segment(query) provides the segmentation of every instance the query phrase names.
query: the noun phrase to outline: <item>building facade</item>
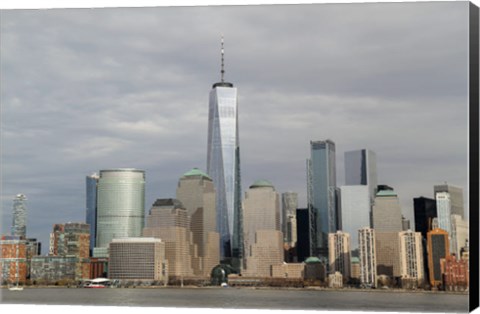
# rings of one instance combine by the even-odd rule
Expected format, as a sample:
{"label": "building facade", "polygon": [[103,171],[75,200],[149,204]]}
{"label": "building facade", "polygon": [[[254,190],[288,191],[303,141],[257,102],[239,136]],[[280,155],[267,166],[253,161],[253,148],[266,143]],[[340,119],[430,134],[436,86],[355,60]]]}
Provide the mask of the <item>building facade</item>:
{"label": "building facade", "polygon": [[450,198],[451,214],[460,215],[464,219],[464,210],[463,189],[452,185],[446,184],[436,185],[434,186],[434,190],[435,200],[438,193],[444,192],[449,193]]}
{"label": "building facade", "polygon": [[313,245],[314,255],[319,257],[323,262],[328,263],[328,234],[337,231],[338,223],[336,197],[336,176],[335,153],[335,143],[329,139],[325,141],[310,141],[311,157],[307,161],[307,194],[309,210],[315,214],[315,220],[312,218],[310,222],[315,224],[311,228],[315,231],[311,240],[311,245]]}
{"label": "building facade", "polygon": [[451,244],[450,253],[454,254],[459,260],[461,257],[461,251],[464,246],[467,241],[468,243],[469,235],[469,226],[468,221],[463,219],[460,215],[453,214],[451,217],[451,234],[450,238]]}
{"label": "building facade", "polygon": [[301,262],[305,261],[308,257],[312,256],[311,252],[311,248],[310,241],[312,237],[310,234],[311,229],[310,228],[311,224],[310,223],[310,212],[308,208],[298,208],[296,211],[296,227],[297,233],[296,252],[296,256],[297,262]]}
{"label": "building facade", "polygon": [[246,262],[244,271],[241,272],[247,276],[269,277],[272,275],[271,270],[272,265],[282,264],[283,260],[283,236],[280,230],[280,203],[279,196],[272,184],[265,180],[256,180],[245,193],[245,197],[243,202],[244,226],[245,256]]}
{"label": "building facade", "polygon": [[91,175],[86,177],[86,222],[90,227],[90,254],[92,253],[96,243],[97,216],[97,189],[99,177],[95,172]]}
{"label": "building facade", "polygon": [[329,233],[329,273],[333,274],[337,272],[341,273],[345,279],[350,278],[351,274],[351,255],[350,238],[350,234],[340,231],[335,232],[337,233]]}
{"label": "building facade", "polygon": [[358,230],[365,227],[371,227],[371,203],[369,193],[369,187],[365,185],[353,185],[349,186],[340,186],[340,199],[339,204],[341,208],[342,215],[342,231],[343,231],[351,235],[351,247],[353,256],[358,256]]}
{"label": "building facade", "polygon": [[377,275],[376,251],[375,230],[371,228],[363,228],[358,230],[359,236],[359,248],[360,270],[360,281],[363,287],[376,287]]}
{"label": "building facade", "polygon": [[231,264],[237,269],[240,265],[239,260],[242,256],[242,229],[240,162],[240,155],[238,129],[238,113],[237,90],[232,83],[224,81],[224,60],[223,37],[221,53],[222,58],[221,81],[212,85],[209,101],[209,115],[207,153],[207,173],[212,179],[216,189],[217,223],[217,230],[220,235],[220,255],[222,260]]}
{"label": "building facade", "polygon": [[373,151],[366,149],[345,152],[345,185],[350,186],[359,185],[368,186],[368,189],[371,203],[372,205],[377,189],[378,180],[377,176],[376,155]]}
{"label": "building facade", "polygon": [[25,239],[26,237],[26,233],[27,211],[27,204],[26,206],[27,199],[24,194],[17,194],[13,201],[13,217],[11,235]]}
{"label": "building facade", "polygon": [[186,210],[181,202],[176,199],[157,199],[150,210],[146,220],[146,226],[143,231],[143,237],[152,237],[160,239],[165,243],[165,256],[168,262],[168,272],[169,278],[182,278],[194,275],[193,265],[198,257],[196,247],[193,243],[193,236],[190,230],[190,219]]}
{"label": "building facade", "polygon": [[141,236],[144,225],[145,195],[145,171],[128,168],[121,168],[119,169],[101,170],[98,181],[97,208],[97,217],[96,246],[93,253],[94,257],[103,257],[108,256],[108,250],[109,244],[114,238],[137,237]]}
{"label": "building facade", "polygon": [[26,281],[28,273],[27,250],[26,241],[17,236],[3,236],[0,240],[0,276],[1,280],[0,284],[15,284],[18,283],[23,285]]}
{"label": "building facade", "polygon": [[422,285],[425,278],[424,271],[423,250],[422,241],[422,237],[420,232],[414,232],[410,230],[404,231],[398,233],[399,241],[399,246],[400,250],[399,252],[400,260],[401,276],[402,280],[408,280],[415,281],[416,285],[418,286]]}
{"label": "building facade", "polygon": [[288,247],[294,247],[297,241],[296,222],[296,210],[298,206],[298,194],[295,192],[286,192],[281,194],[282,200],[282,209],[281,222],[282,228],[281,230],[284,236],[284,244]]}
{"label": "building facade", "polygon": [[424,197],[414,198],[414,215],[415,231],[420,232],[425,240],[426,239],[426,235],[428,231],[432,230],[432,223],[433,219],[437,217],[437,213],[436,200]]}
{"label": "building facade", "polygon": [[437,288],[441,286],[443,282],[441,263],[441,259],[443,259],[449,256],[449,238],[448,233],[444,230],[436,228],[432,230],[427,233],[427,244],[428,258],[429,278],[431,287]]}
{"label": "building facade", "polygon": [[193,237],[193,244],[196,245],[198,252],[198,260],[194,262],[193,268],[195,275],[210,276],[211,271],[220,262],[219,241],[219,235],[216,231],[216,210],[215,201],[216,199],[215,190],[212,179],[208,175],[195,168],[184,174],[179,180],[176,193],[178,199],[184,206],[190,218],[190,227]]}
{"label": "building facade", "polygon": [[161,239],[149,238],[125,238],[123,239],[113,239],[110,245],[109,274],[109,278],[114,279],[135,280],[168,281],[168,263],[165,256],[165,244]]}

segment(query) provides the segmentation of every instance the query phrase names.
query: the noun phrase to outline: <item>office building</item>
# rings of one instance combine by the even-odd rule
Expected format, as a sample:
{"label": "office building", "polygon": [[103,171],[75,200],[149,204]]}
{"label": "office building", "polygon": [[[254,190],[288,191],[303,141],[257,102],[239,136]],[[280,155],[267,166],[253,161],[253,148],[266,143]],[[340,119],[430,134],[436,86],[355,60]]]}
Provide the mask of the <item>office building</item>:
{"label": "office building", "polygon": [[360,281],[363,287],[376,287],[377,273],[376,255],[375,240],[375,230],[371,228],[363,228],[358,230],[359,244],[360,273]]}
{"label": "office building", "polygon": [[15,284],[18,283],[23,285],[26,281],[28,271],[27,258],[27,252],[26,241],[17,236],[2,236],[0,239],[0,284]]}
{"label": "office building", "polygon": [[410,220],[406,218],[402,215],[402,230],[405,231],[410,230],[411,228],[410,224]]}
{"label": "office building", "polygon": [[196,248],[193,244],[193,236],[190,230],[190,220],[187,211],[179,200],[175,199],[157,199],[152,206],[146,220],[146,226],[143,232],[143,237],[152,237],[161,239],[165,244],[165,256],[168,262],[168,272],[169,278],[183,279],[185,277],[194,275],[192,263],[198,256],[196,254]]}
{"label": "office building", "polygon": [[372,220],[376,238],[376,251],[377,275],[385,275],[389,277],[399,277],[400,273],[399,248],[398,233],[403,230],[401,208],[397,194],[392,190],[386,190],[377,191],[374,205],[372,209]]}
{"label": "office building", "polygon": [[179,180],[176,193],[178,199],[184,206],[190,218],[190,227],[193,237],[193,244],[196,245],[198,252],[198,259],[193,262],[193,266],[195,275],[210,276],[211,271],[220,262],[219,243],[219,235],[216,231],[216,212],[215,199],[216,201],[215,191],[212,179],[207,175],[198,169],[194,168],[183,175]]}
{"label": "office building", "polygon": [[110,245],[109,274],[109,278],[114,279],[133,280],[168,281],[168,263],[165,257],[165,244],[162,240],[153,238],[143,238],[133,238],[113,239]]}
{"label": "office building", "polygon": [[101,170],[99,175],[97,191],[97,215],[96,246],[93,253],[94,257],[107,257],[109,244],[114,238],[137,237],[141,236],[144,225],[145,209],[145,171],[128,168],[119,169]]}
{"label": "office building", "polygon": [[13,201],[13,217],[11,235],[25,239],[26,237],[27,208],[26,203],[27,199],[24,194],[17,194]]}
{"label": "office building", "polygon": [[329,233],[329,273],[334,274],[338,272],[346,279],[350,278],[351,274],[350,241],[350,234],[340,231],[335,232],[337,233]]}
{"label": "office building", "polygon": [[438,220],[438,228],[442,229],[448,232],[449,236],[451,235],[451,222],[452,208],[451,204],[450,195],[448,192],[437,192],[436,195],[436,200]]}
{"label": "office building", "polygon": [[283,235],[280,229],[280,203],[279,196],[272,184],[265,180],[256,180],[245,193],[245,197],[243,203],[245,254],[246,263],[245,268],[242,272],[245,276],[264,277],[270,277],[272,274],[271,266],[283,263]]}
{"label": "office building", "polygon": [[422,245],[422,237],[420,232],[414,232],[410,230],[404,231],[398,233],[400,251],[399,251],[401,274],[402,281],[414,281],[416,286],[420,286],[423,282],[425,278],[424,273],[423,248]]}
{"label": "office building", "polygon": [[428,260],[429,276],[430,284],[432,288],[437,288],[441,286],[443,279],[442,277],[441,260],[445,258],[449,255],[449,238],[448,233],[444,230],[436,228],[432,230],[427,233],[427,242]]}
{"label": "office building", "polygon": [[460,259],[456,258],[456,256],[450,255],[441,260],[441,269],[443,276],[443,286],[446,291],[464,291],[468,289],[469,285],[469,269],[468,260]]}
{"label": "office building", "polygon": [[86,278],[89,276],[90,236],[90,225],[83,223],[67,223],[65,224],[55,224],[53,227],[53,231],[50,235],[50,243],[49,256],[66,257],[70,257],[74,258],[75,268],[75,274],[74,279],[79,280]]}
{"label": "office building", "polygon": [[450,253],[456,255],[457,259],[461,259],[461,251],[465,244],[468,240],[469,236],[469,226],[468,221],[464,220],[460,215],[453,214],[451,217],[451,226],[450,245],[451,243],[450,249]]}
{"label": "office building", "polygon": [[79,278],[78,276],[77,269],[78,261],[76,257],[54,256],[34,256],[31,261],[31,277],[30,279],[38,284],[57,284],[61,281],[65,281],[73,283],[75,281],[84,279],[89,277]]}
{"label": "office building", "polygon": [[425,240],[426,239],[426,235],[428,231],[432,230],[432,223],[433,219],[437,217],[437,213],[436,200],[424,197],[413,198],[414,203],[414,207],[415,231],[420,232]]}
{"label": "office building", "polygon": [[368,186],[368,189],[371,203],[372,205],[377,190],[378,178],[377,178],[376,155],[373,151],[366,149],[345,152],[345,185],[349,186],[358,185]]}
{"label": "office building", "polygon": [[208,141],[207,154],[207,173],[212,179],[216,189],[217,229],[220,235],[220,252],[221,260],[228,262],[238,269],[240,265],[239,260],[242,256],[242,238],[243,233],[241,229],[242,224],[240,166],[240,151],[239,146],[237,90],[232,83],[224,81],[224,51],[222,39],[221,55],[222,59],[221,72],[221,81],[214,84],[210,92],[209,107]]}
{"label": "office building", "polygon": [[298,206],[298,194],[294,192],[286,192],[282,194],[282,212],[281,219],[282,227],[281,231],[283,232],[284,238],[284,242],[289,248],[294,247],[297,241],[296,228],[296,210]]}
{"label": "office building", "polygon": [[90,227],[90,254],[92,254],[96,242],[97,216],[97,189],[99,177],[95,172],[91,175],[86,177],[86,222]]}
{"label": "office building", "polygon": [[342,215],[342,231],[343,231],[351,235],[351,248],[353,256],[358,256],[358,230],[362,228],[371,226],[371,205],[369,193],[369,187],[365,185],[354,185],[350,186],[340,186],[340,204]]}
{"label": "office building", "polygon": [[372,209],[372,217],[373,227],[376,232],[399,232],[403,230],[402,223],[402,216],[400,204],[397,194],[392,190],[382,190],[377,193],[375,199],[375,203]]}
{"label": "office building", "polygon": [[338,224],[336,198],[336,177],[335,154],[335,143],[329,139],[325,141],[310,141],[311,157],[307,161],[307,192],[309,210],[315,214],[315,222],[312,218],[310,223],[313,223],[315,229],[311,242],[314,247],[314,255],[318,257],[324,262],[328,263],[328,234],[336,232]]}
{"label": "office building", "polygon": [[446,183],[444,184],[434,186],[434,191],[435,199],[437,199],[437,193],[449,193],[450,198],[451,214],[460,215],[464,219],[464,209],[463,190],[462,188],[450,185]]}
{"label": "office building", "polygon": [[296,210],[296,229],[297,233],[296,252],[296,257],[298,262],[302,262],[312,255],[311,252],[311,248],[310,241],[311,237],[310,233],[311,229],[309,209],[307,208],[300,208]]}

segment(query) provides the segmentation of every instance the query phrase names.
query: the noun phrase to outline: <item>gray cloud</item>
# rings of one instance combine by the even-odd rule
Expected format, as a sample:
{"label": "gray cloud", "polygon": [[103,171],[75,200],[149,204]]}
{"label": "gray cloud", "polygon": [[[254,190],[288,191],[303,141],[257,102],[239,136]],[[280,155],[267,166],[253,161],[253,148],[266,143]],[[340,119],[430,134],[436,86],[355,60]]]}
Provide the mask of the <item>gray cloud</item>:
{"label": "gray cloud", "polygon": [[13,195],[24,192],[29,198],[28,234],[41,239],[45,248],[52,223],[85,220],[85,176],[100,169],[116,167],[135,167],[147,170],[147,209],[156,197],[174,197],[178,178],[192,167],[205,169],[208,105],[208,91],[220,75],[219,35],[225,34],[226,79],[238,86],[239,98],[241,155],[243,187],[247,188],[255,179],[264,178],[273,182],[279,192],[291,190],[300,193],[300,205],[305,207],[305,160],[309,155],[309,141],[330,138],[337,144],[337,182],[343,184],[343,152],[368,147],[377,153],[380,182],[395,186],[400,196],[405,214],[412,218],[412,197],[433,195],[433,185],[445,181],[467,188],[467,162],[468,4],[455,2],[431,3],[335,4],[310,5],[111,9],[25,10],[3,11],[1,20],[2,186],[2,232],[9,230]]}

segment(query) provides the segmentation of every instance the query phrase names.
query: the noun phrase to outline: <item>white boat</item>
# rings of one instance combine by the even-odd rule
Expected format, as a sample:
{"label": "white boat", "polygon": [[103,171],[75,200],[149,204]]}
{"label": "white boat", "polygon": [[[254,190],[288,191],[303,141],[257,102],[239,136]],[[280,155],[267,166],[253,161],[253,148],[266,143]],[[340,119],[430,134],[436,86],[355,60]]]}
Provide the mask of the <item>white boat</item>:
{"label": "white boat", "polygon": [[11,291],[23,291],[23,287],[19,286],[14,286],[7,288]]}

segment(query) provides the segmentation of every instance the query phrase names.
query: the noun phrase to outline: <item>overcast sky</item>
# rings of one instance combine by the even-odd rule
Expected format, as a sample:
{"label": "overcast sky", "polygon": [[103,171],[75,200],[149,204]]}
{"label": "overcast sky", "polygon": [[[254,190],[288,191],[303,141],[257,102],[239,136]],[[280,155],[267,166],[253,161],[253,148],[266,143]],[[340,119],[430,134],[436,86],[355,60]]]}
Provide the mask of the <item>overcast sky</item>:
{"label": "overcast sky", "polygon": [[130,167],[146,170],[146,211],[157,198],[175,197],[176,184],[181,175],[194,167],[206,170],[208,95],[212,85],[220,79],[220,36],[225,35],[225,78],[238,88],[239,122],[243,191],[258,178],[270,180],[279,192],[294,191],[299,193],[299,206],[306,206],[306,180],[305,161],[309,156],[309,140],[332,139],[336,144],[337,184],[344,184],[344,151],[366,148],[376,151],[379,183],[391,185],[398,192],[404,214],[413,221],[413,197],[433,197],[433,185],[446,182],[463,188],[467,205],[468,153],[468,2],[440,2],[435,3],[392,3],[160,8],[17,10],[3,11],[1,21],[1,51],[2,233],[9,233],[12,219],[12,201],[16,193],[25,193],[28,198],[28,217],[27,236],[41,239],[44,253],[48,251],[48,235],[54,223],[85,221],[85,176],[102,169]]}

